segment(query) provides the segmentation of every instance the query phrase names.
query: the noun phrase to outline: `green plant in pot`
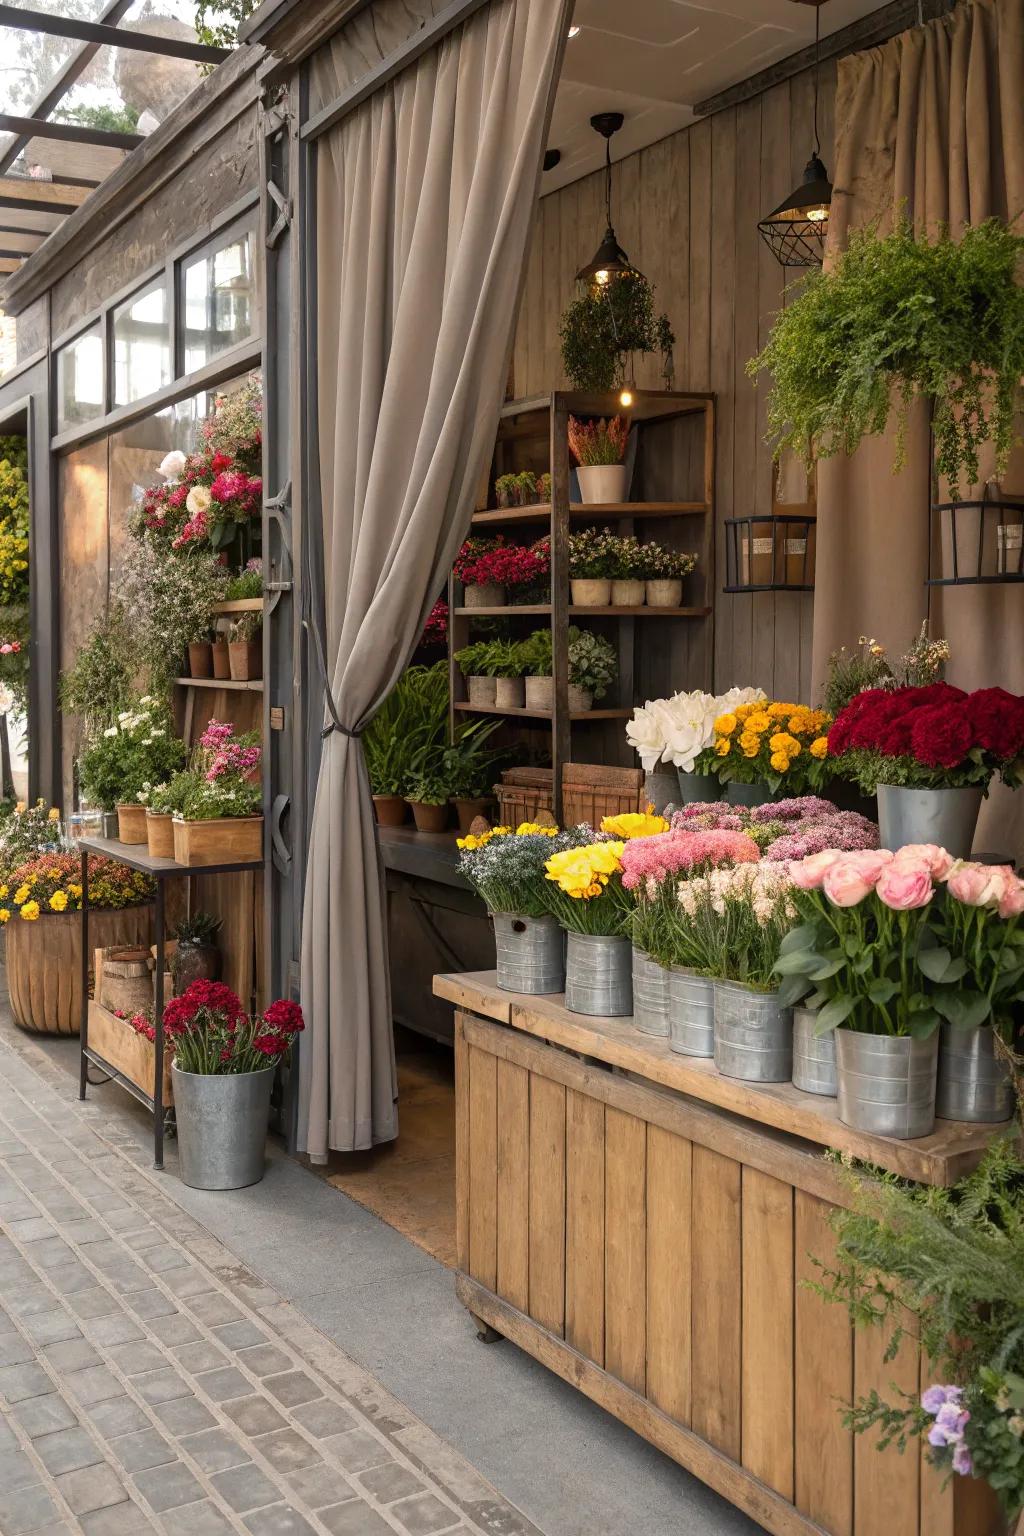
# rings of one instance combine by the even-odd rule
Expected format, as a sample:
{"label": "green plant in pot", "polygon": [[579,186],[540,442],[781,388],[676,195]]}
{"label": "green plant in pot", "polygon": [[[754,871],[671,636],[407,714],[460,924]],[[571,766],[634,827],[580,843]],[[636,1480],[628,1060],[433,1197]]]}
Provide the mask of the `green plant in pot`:
{"label": "green plant in pot", "polygon": [[414,821],[418,831],[436,833],[443,832],[447,826],[450,792],[444,759],[445,749],[442,742],[428,742],[423,744],[412,759],[407,785],[406,798],[413,812]]}
{"label": "green plant in pot", "polygon": [[183,764],[185,752],[183,743],[173,736],[173,722],[165,705],[152,696],[143,695],[133,708],[122,712],[116,721],[94,737],[79,760],[79,777],[83,795],[107,812],[117,809],[121,841],[144,844],[147,840],[145,804],[138,798],[156,785],[163,783]]}
{"label": "green plant in pot", "polygon": [[196,980],[219,981],[221,969],[221,953],[216,942],[223,920],[206,911],[197,911],[175,926],[173,933],[176,945],[171,962],[171,971],[175,993],[180,995]]}
{"label": "green plant in pot", "polygon": [[466,681],[468,700],[473,705],[494,706],[497,697],[496,679],[501,661],[500,643],[490,640],[480,640],[461,648],[454,657]]}
{"label": "green plant in pot", "polygon": [[880,236],[875,225],[856,231],[830,270],[810,272],[776,320],[765,349],[747,365],[752,377],[765,370],[772,375],[767,417],[777,456],[789,447],[810,465],[814,458],[853,453],[865,436],[883,433],[895,406],[897,425],[895,469],[903,466],[905,429],[911,407],[919,399],[930,404],[937,474],[948,481],[952,500],[980,478],[979,450],[987,441],[994,445],[996,477],[1005,472],[1014,440],[1013,420],[1024,370],[1024,237],[995,219],[966,229],[957,241],[943,228],[920,237],[905,217],[888,236]]}
{"label": "green plant in pot", "polygon": [[559,331],[564,371],[575,389],[591,391],[610,391],[626,383],[627,361],[634,354],[662,353],[665,388],[672,388],[674,335],[666,314],[656,315],[652,286],[639,272],[626,272],[604,286],[587,287],[562,314]]}
{"label": "green plant in pot", "polygon": [[493,734],[502,726],[500,721],[474,721],[457,730],[455,740],[445,749],[442,760],[442,773],[456,808],[460,833],[468,833],[475,818],[483,814],[492,800],[492,786],[496,766],[507,754],[507,749],[493,747],[489,744]]}
{"label": "green plant in pot", "polygon": [[[568,630],[568,664],[569,708],[575,713],[589,710],[595,701],[603,697],[617,674],[617,657],[614,647],[604,638],[572,626]],[[550,710],[553,706],[553,656],[551,630],[536,630],[521,645],[527,673],[526,699],[528,708]]]}
{"label": "green plant in pot", "polygon": [[406,798],[417,755],[426,743],[444,746],[447,730],[449,690],[447,664],[441,661],[430,667],[414,666],[407,669],[363,732],[363,749],[378,822],[382,825],[400,825],[406,816]]}

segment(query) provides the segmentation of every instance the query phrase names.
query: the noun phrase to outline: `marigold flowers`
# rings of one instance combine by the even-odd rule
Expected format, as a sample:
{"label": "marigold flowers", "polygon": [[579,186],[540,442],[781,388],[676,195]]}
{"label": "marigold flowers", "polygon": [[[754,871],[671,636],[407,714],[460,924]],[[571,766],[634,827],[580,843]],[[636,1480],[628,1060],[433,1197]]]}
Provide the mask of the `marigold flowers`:
{"label": "marigold flowers", "polygon": [[720,715],[714,722],[713,758],[710,765],[724,782],[765,783],[775,791],[783,781],[797,789],[819,787],[829,773],[827,730],[832,718],[826,713],[801,704],[774,700],[740,704]]}

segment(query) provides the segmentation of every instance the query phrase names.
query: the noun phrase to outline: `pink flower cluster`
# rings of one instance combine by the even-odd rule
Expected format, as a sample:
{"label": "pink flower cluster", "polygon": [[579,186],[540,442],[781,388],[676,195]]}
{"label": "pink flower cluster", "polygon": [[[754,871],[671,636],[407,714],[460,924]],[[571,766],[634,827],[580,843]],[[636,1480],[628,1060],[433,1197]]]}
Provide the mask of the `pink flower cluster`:
{"label": "pink flower cluster", "polygon": [[833,907],[856,907],[873,892],[884,905],[894,911],[908,911],[926,907],[935,895],[938,884],[945,883],[950,895],[962,904],[997,909],[1004,919],[1024,914],[1024,881],[1019,880],[1008,866],[990,866],[955,860],[946,850],[931,844],[906,845],[895,852],[880,849],[845,852],[830,849],[816,853],[789,865],[793,884],[803,890],[821,890]]}
{"label": "pink flower cluster", "polygon": [[203,541],[208,537],[210,529],[209,519],[206,512],[199,510],[186,521],[177,537],[172,540],[172,548],[179,550],[189,543]]}
{"label": "pink flower cluster", "polygon": [[209,754],[205,778],[210,782],[214,782],[226,774],[237,772],[245,778],[253,778],[259,769],[263,749],[257,744],[244,744],[234,740],[234,727],[233,723],[211,720],[200,738],[200,746]]}
{"label": "pink flower cluster", "polygon": [[832,807],[832,813],[817,820],[813,820],[769,844],[763,856],[770,861],[795,861],[827,850],[848,851],[874,850],[878,843],[878,827],[859,813],[839,811]]}
{"label": "pink flower cluster", "polygon": [[758,862],[760,854],[754,841],[741,832],[714,830],[706,832],[670,832],[628,841],[622,853],[623,885],[627,890],[634,890],[642,885],[650,897],[667,876],[705,871],[718,866]]}

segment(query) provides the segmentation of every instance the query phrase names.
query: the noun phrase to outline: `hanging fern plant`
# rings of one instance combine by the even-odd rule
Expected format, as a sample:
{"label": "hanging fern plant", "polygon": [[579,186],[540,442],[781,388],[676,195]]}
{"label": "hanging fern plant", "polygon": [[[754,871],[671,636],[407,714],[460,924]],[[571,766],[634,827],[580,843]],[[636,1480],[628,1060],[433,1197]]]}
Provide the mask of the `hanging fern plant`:
{"label": "hanging fern plant", "polygon": [[655,313],[652,286],[640,272],[630,272],[616,277],[604,287],[589,287],[563,312],[560,327],[564,371],[575,389],[605,392],[626,383],[626,359],[635,353],[647,354],[658,351],[662,354],[665,388],[672,388],[672,350],[675,340],[667,315]]}
{"label": "hanging fern plant", "polygon": [[961,482],[978,483],[980,445],[993,442],[997,476],[1005,472],[1014,440],[1013,422],[1024,364],[1024,239],[995,219],[967,229],[957,242],[943,229],[936,239],[919,238],[905,218],[890,235],[881,238],[873,226],[856,232],[830,272],[813,272],[798,285],[798,296],[777,318],[764,351],[747,365],[751,377],[768,370],[772,379],[767,419],[777,455],[792,449],[810,466],[814,458],[853,453],[865,436],[884,432],[894,407],[898,416],[895,470],[903,468],[905,428],[910,407],[919,397],[931,402],[937,471],[948,480],[953,498],[959,497]]}

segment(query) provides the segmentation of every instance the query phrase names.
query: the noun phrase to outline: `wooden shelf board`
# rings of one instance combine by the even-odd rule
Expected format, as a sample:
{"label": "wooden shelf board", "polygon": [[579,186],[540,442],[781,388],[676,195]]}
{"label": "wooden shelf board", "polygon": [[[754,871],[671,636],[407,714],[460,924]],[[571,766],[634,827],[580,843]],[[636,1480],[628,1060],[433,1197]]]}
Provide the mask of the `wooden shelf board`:
{"label": "wooden shelf board", "polygon": [[[453,706],[456,710],[469,713],[551,720],[553,712],[526,708],[500,708],[496,706],[471,704],[467,701],[456,701]],[[595,708],[591,710],[571,712],[568,718],[575,722],[584,722],[590,720],[604,720],[630,718],[635,711],[631,708]]]}
{"label": "wooden shelf board", "polygon": [[572,605],[568,609],[570,616],[581,616],[600,617],[607,616],[630,617],[662,617],[666,616],[702,618],[711,614],[711,608],[707,606],[652,607],[644,605],[638,606],[619,606],[609,605],[596,607]]}
{"label": "wooden shelf board", "polygon": [[[633,518],[637,519],[666,518],[689,515],[706,515],[709,510],[709,503],[692,501],[688,502],[631,502],[598,504],[570,503],[569,517],[590,520],[605,518]],[[472,519],[473,526],[482,526],[506,524],[550,522],[551,504],[538,503],[523,507],[503,509],[490,509],[474,513]]]}
{"label": "wooden shelf board", "polygon": [[262,597],[253,598],[230,600],[215,604],[212,610],[214,614],[221,615],[255,611],[262,611],[265,602]]}
{"label": "wooden shelf board", "polygon": [[529,616],[550,616],[552,609],[551,604],[525,604],[517,605],[486,607],[456,607],[453,612],[456,616],[479,617],[504,616],[519,614]]}
{"label": "wooden shelf board", "polygon": [[230,679],[180,677],[175,679],[175,684],[182,687],[205,688],[224,690],[262,692],[264,688],[264,680],[251,680],[243,681]]}

